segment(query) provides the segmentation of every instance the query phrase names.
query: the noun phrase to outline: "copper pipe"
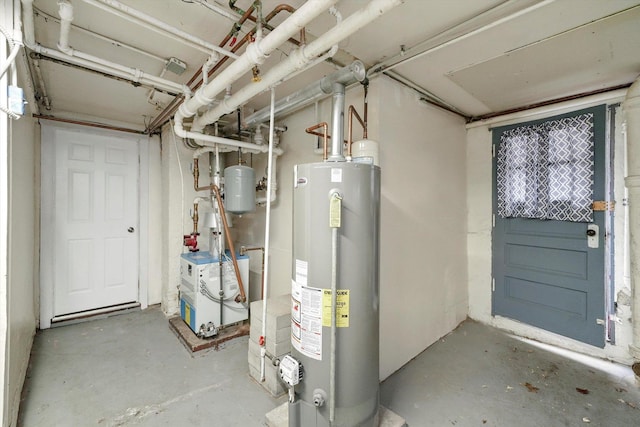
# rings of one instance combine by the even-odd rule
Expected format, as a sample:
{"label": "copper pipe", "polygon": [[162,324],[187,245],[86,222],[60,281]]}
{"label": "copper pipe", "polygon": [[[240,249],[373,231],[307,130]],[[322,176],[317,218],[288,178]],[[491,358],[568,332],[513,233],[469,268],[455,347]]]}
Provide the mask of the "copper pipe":
{"label": "copper pipe", "polygon": [[[586,92],[579,93],[571,95],[540,102],[506,110],[468,118],[467,123],[473,123],[473,122],[485,120],[504,115],[511,114],[532,109],[546,106],[577,99],[593,95],[604,93],[611,91],[628,88],[633,83],[625,83],[622,84]],[[442,108],[440,105],[434,104]]]}
{"label": "copper pipe", "polygon": [[261,299],[264,299],[264,279],[265,279],[264,275],[265,269],[264,270],[265,262],[265,248],[263,247],[252,247],[248,248],[244,247],[241,247],[240,252],[241,256],[242,255],[248,251],[255,251],[260,250],[262,251],[261,282]]}
{"label": "copper pipe", "polygon": [[[305,128],[305,132],[311,134],[319,136],[323,136],[323,161],[326,161],[328,157],[328,134],[327,136],[328,128],[328,122],[322,122],[306,129]],[[314,131],[322,126],[324,130],[323,134],[320,134]]]}
{"label": "copper pipe", "polygon": [[218,204],[226,238],[231,254],[233,264],[236,277],[238,282],[240,293],[239,298],[236,298],[236,302],[240,302],[242,303],[246,302],[246,294],[244,289],[244,285],[240,274],[236,256],[234,246],[230,234],[223,203],[220,195],[219,188],[214,184],[210,186],[214,193]]}
{"label": "copper pipe", "polygon": [[74,124],[85,126],[117,131],[137,134],[146,135],[146,132],[127,128],[108,125],[99,123],[82,121],[61,118],[57,118],[57,117],[38,114],[33,114],[32,117],[34,118]]}
{"label": "copper pipe", "polygon": [[[161,126],[170,116],[174,114],[177,109],[184,98],[184,95],[179,95],[172,100],[169,104],[152,122],[148,128],[151,132],[152,131]],[[218,45],[220,47],[224,47],[233,36],[236,25],[242,25],[254,11],[254,7],[250,6],[245,13]],[[197,90],[203,83],[200,69],[195,72],[186,84],[191,90]],[[209,77],[223,64],[227,61],[228,57],[224,55],[208,73]],[[234,46],[231,50],[233,54],[241,47],[243,43]],[[194,85],[194,84],[199,78],[200,80]]]}
{"label": "copper pipe", "polygon": [[193,223],[193,235],[198,235],[198,222],[199,218],[198,211],[198,203],[194,203],[194,213],[192,217]]}
{"label": "copper pipe", "polygon": [[352,136],[353,130],[353,116],[355,115],[359,122],[363,128],[363,134],[366,133],[366,129],[364,121],[361,118],[353,105],[350,105],[348,109],[348,129],[347,152],[347,156],[351,158],[352,152],[352,146],[353,140]]}
{"label": "copper pipe", "polygon": [[224,229],[225,236],[230,250],[234,268],[240,291],[240,299],[235,302],[246,302],[246,295],[243,284],[238,265],[233,242],[231,238],[224,208],[218,187],[214,184],[201,187],[198,186],[199,176],[199,168],[197,157],[194,161],[193,177],[194,175],[194,189],[197,191],[211,190],[215,194],[219,209]]}
{"label": "copper pipe", "polygon": [[[163,125],[175,112],[184,98],[183,94],[175,97],[155,119],[151,123],[147,128],[147,132],[152,132]],[[270,21],[280,12],[285,11],[293,13],[296,9],[286,4],[280,4],[273,9],[265,18],[265,23]],[[197,71],[186,84],[192,90],[196,90],[202,85],[201,72]],[[255,27],[231,49],[231,53],[235,53],[250,40],[255,32]],[[254,10],[252,5],[239,20],[237,24],[241,25],[248,19],[256,21],[251,14]],[[210,77],[228,60],[228,56],[223,56],[209,72],[208,75]],[[234,30],[232,29],[219,44],[219,47],[224,47],[233,36]],[[290,37],[289,42],[299,46],[300,42]],[[265,24],[263,27],[273,32],[274,27]],[[302,37],[306,33],[303,27],[300,31]],[[194,83],[199,79],[198,83]]]}

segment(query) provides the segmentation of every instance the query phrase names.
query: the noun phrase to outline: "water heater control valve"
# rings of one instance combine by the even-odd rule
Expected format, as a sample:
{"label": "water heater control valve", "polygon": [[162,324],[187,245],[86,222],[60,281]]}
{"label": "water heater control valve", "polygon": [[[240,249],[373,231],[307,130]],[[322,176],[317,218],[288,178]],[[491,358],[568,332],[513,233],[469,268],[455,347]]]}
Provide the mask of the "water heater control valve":
{"label": "water heater control valve", "polygon": [[280,362],[279,367],[279,374],[281,379],[285,383],[290,387],[292,387],[298,384],[302,381],[303,377],[303,367],[301,363],[290,355],[286,355]]}

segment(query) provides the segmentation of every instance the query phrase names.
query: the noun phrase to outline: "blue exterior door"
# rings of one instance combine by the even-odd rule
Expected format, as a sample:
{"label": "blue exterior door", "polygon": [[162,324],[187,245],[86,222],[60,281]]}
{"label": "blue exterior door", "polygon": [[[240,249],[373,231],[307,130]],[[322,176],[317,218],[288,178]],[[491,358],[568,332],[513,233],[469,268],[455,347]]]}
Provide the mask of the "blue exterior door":
{"label": "blue exterior door", "polygon": [[[581,222],[515,217],[503,217],[498,214],[497,177],[497,165],[503,133],[520,126],[544,122],[538,121],[493,129],[494,158],[493,163],[494,191],[493,204],[495,223],[493,230],[493,275],[492,314],[510,318],[599,347],[604,347],[605,335],[603,320],[605,316],[604,294],[605,290],[605,211],[593,211],[593,222]],[[546,121],[588,113],[593,113],[593,200],[605,200],[605,161],[606,109],[604,105],[561,116],[545,119]],[[597,225],[599,229],[588,245],[588,234],[594,234],[593,225]]]}

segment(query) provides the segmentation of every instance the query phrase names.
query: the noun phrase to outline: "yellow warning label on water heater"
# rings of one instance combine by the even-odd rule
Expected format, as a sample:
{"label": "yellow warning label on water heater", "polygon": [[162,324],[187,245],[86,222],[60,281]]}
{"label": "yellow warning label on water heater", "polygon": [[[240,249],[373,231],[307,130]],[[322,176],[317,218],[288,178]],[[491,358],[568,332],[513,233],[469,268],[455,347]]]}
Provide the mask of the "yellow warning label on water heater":
{"label": "yellow warning label on water heater", "polygon": [[330,222],[329,226],[332,228],[341,228],[341,197],[335,194],[330,201]]}
{"label": "yellow warning label on water heater", "polygon": [[[337,290],[336,305],[336,327],[349,327],[349,298],[350,290]],[[332,312],[331,308],[332,304],[332,294],[331,289],[323,289],[323,314],[322,316],[323,326],[327,327],[331,327]]]}

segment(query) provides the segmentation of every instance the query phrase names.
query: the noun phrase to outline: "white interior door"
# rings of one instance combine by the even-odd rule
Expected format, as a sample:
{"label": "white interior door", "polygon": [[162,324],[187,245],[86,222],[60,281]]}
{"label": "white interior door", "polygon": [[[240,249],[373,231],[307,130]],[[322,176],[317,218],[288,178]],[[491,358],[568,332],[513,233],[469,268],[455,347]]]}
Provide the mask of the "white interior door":
{"label": "white interior door", "polygon": [[[52,237],[49,246],[52,254],[41,254],[52,257],[51,276],[52,318],[65,315],[138,301],[138,145],[133,141],[115,136],[87,133],[73,129],[55,128],[48,139],[43,137],[43,192],[48,187],[53,193],[52,203],[48,206],[43,202],[43,219],[49,218],[49,225],[43,220],[43,235],[48,232]],[[46,168],[44,156],[48,153],[53,154]]]}

